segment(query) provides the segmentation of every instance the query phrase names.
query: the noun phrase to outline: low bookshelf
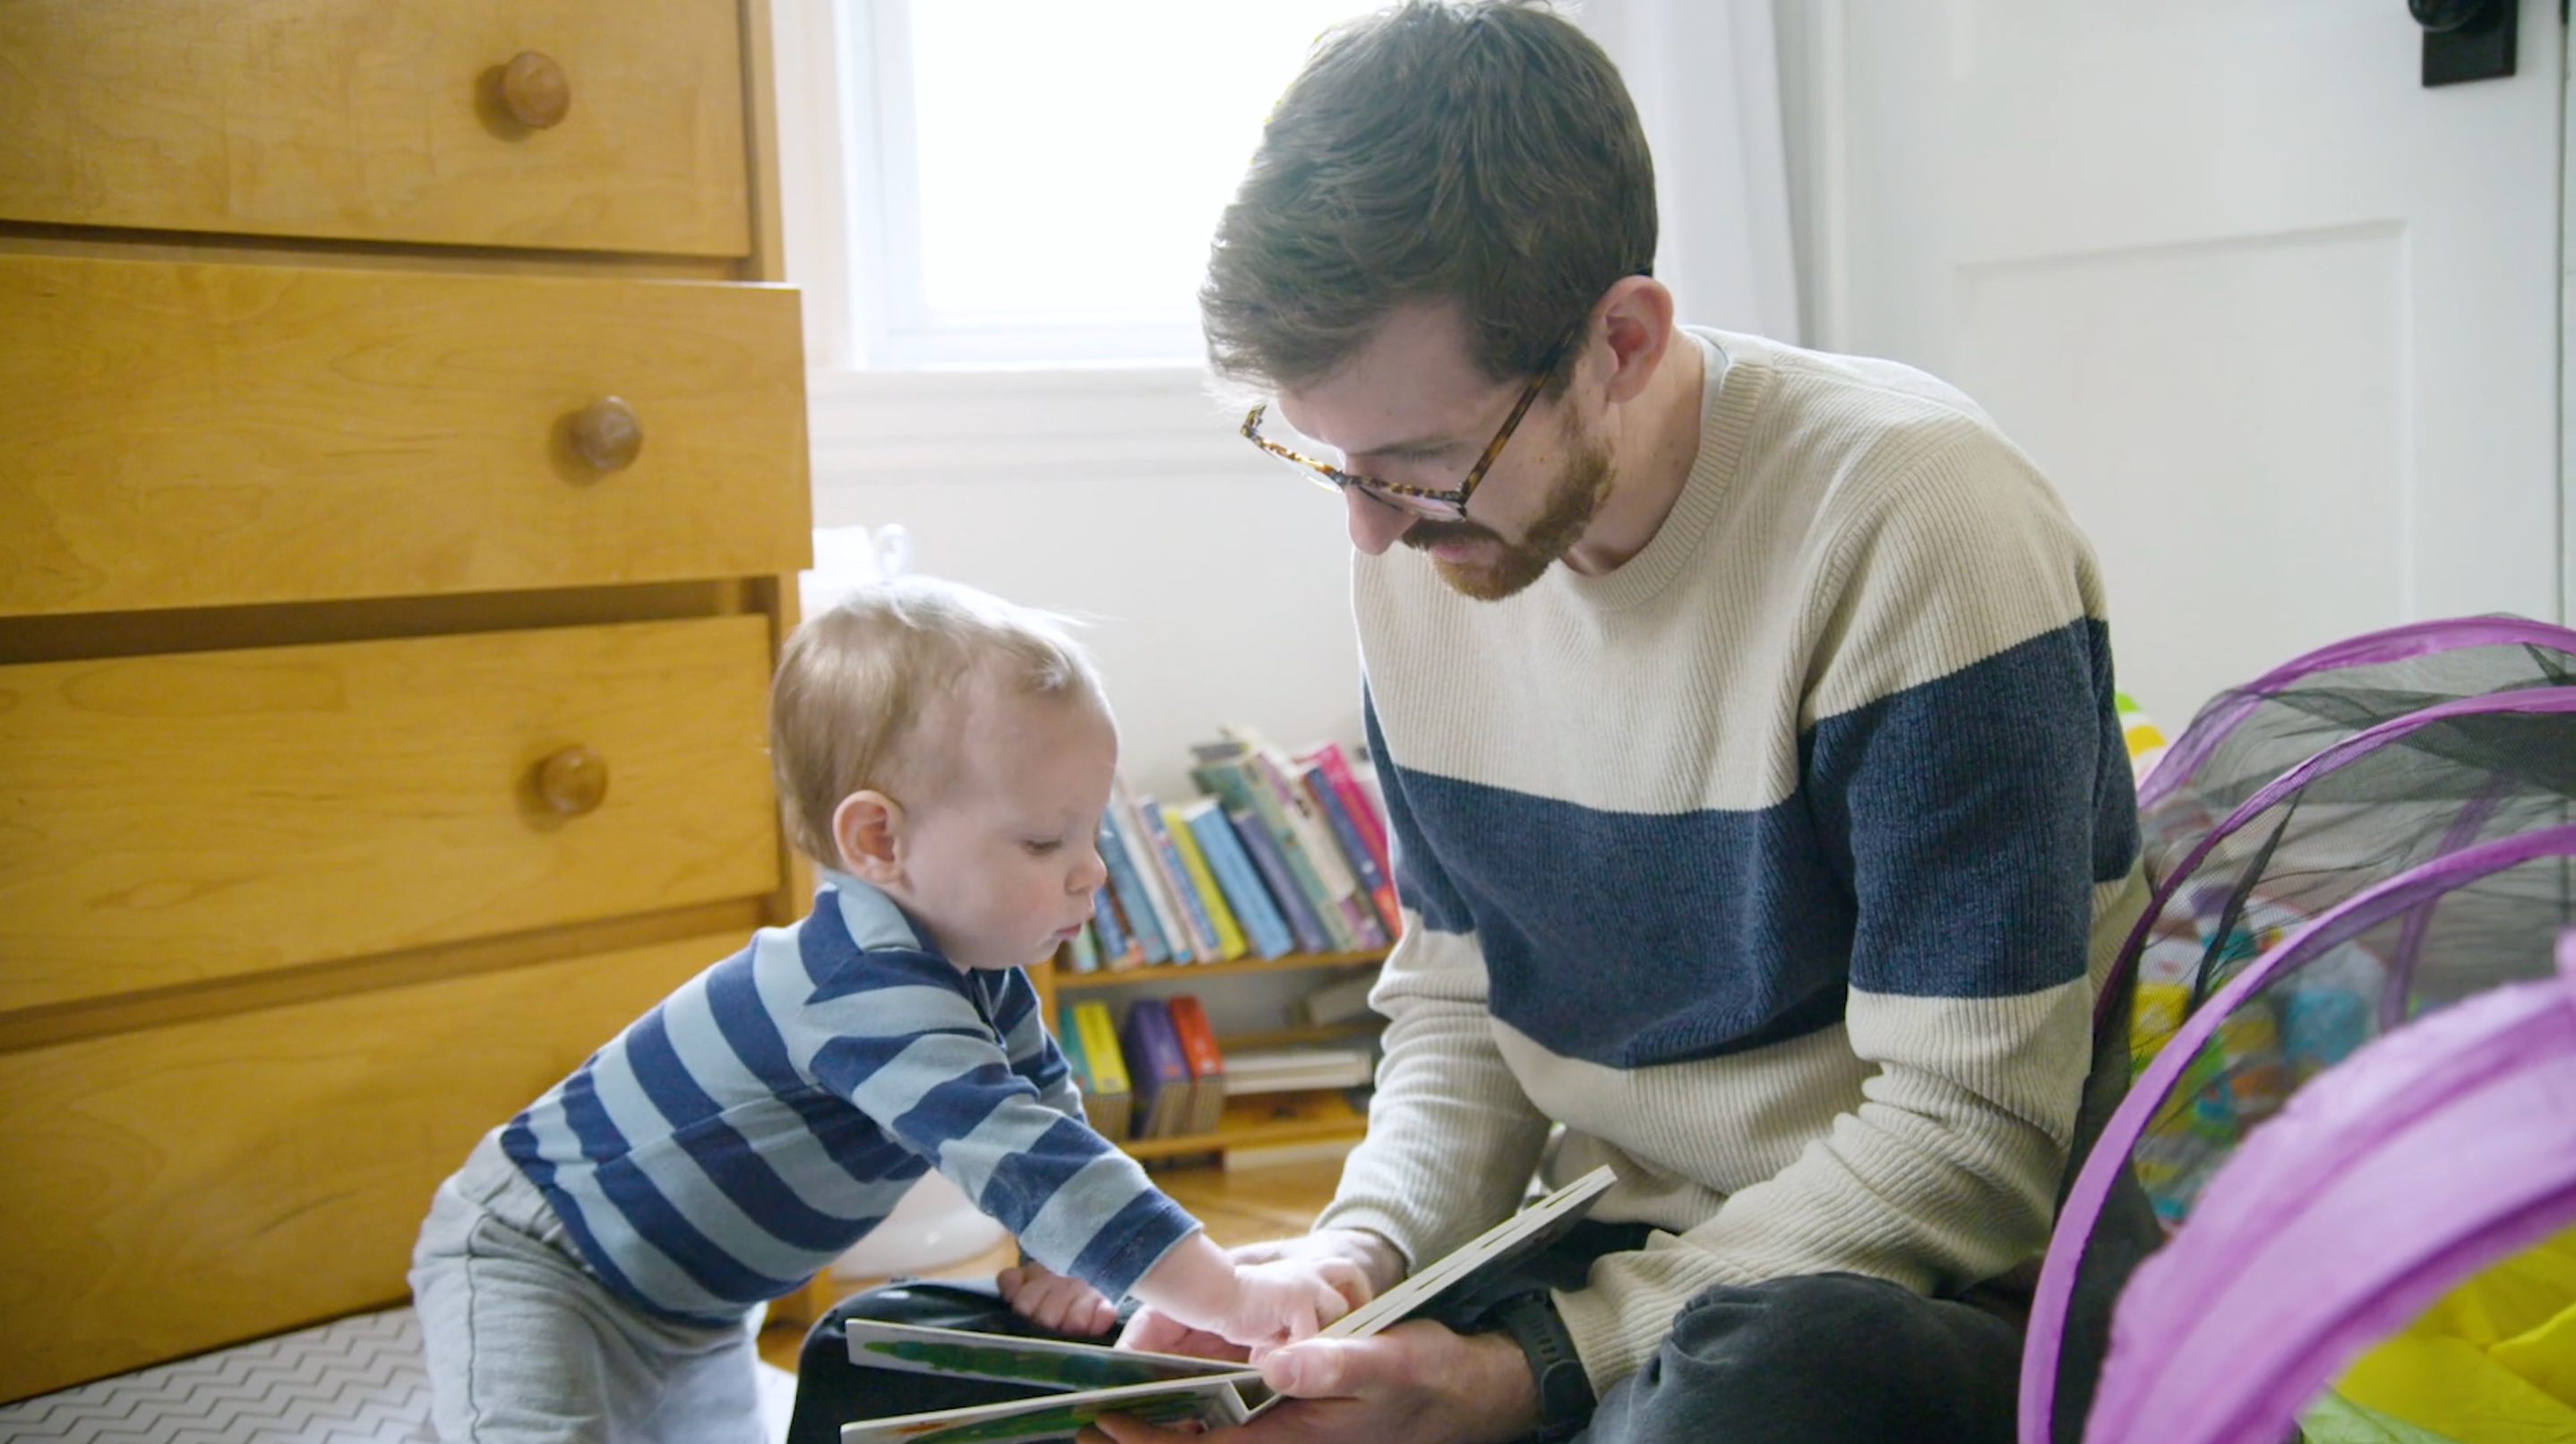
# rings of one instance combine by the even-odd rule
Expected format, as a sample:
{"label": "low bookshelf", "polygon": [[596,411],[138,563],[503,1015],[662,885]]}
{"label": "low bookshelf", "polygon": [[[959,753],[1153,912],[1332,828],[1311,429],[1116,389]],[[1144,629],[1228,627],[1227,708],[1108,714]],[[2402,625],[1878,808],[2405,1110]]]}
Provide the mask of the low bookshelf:
{"label": "low bookshelf", "polygon": [[[1228,1150],[1357,1139],[1365,1133],[1366,1116],[1338,1089],[1256,1094],[1228,1099],[1215,1131],[1122,1140],[1119,1147],[1139,1161],[1158,1162],[1223,1153]],[[1383,948],[1348,952],[1287,954],[1274,958],[1077,971],[1055,958],[1030,970],[1048,1020],[1056,1019],[1063,996],[1174,983],[1192,992],[1216,980],[1257,973],[1324,972],[1377,967],[1387,955]],[[1297,1025],[1224,1035],[1218,1039],[1220,1051],[1327,1042],[1374,1035],[1384,1020],[1372,1019]]]}

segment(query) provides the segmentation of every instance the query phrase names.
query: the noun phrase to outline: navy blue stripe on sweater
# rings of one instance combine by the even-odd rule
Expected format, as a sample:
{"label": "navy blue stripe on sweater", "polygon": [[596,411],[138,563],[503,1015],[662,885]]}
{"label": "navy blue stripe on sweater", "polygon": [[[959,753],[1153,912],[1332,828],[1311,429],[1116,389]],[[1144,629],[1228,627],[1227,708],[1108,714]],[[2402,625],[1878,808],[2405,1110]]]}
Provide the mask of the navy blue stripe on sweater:
{"label": "navy blue stripe on sweater", "polygon": [[757,1148],[723,1118],[724,1106],[699,1086],[670,1042],[659,1011],[640,1021],[628,1034],[629,1061],[645,1094],[671,1126],[671,1141],[699,1165],[720,1193],[773,1236],[796,1247],[821,1251],[846,1248],[857,1219],[835,1216],[813,1208],[772,1168]]}
{"label": "navy blue stripe on sweater", "polygon": [[1800,787],[1771,807],[1658,815],[1608,811],[1416,770],[1388,750],[1372,704],[1367,721],[1393,824],[1399,891],[1431,931],[1477,934],[1486,961],[1494,1016],[1558,1054],[1625,1069],[1725,1055],[1817,1031],[1840,1020],[1846,990],[1961,999],[2015,996],[2080,978],[2086,967],[2093,884],[2124,876],[2137,850],[2136,820],[2110,685],[2107,634],[2086,620],[2039,636],[1943,677],[1824,720],[1799,739]]}
{"label": "navy blue stripe on sweater", "polygon": [[555,1166],[544,1157],[524,1113],[505,1128],[502,1147],[534,1185],[547,1195],[549,1204],[573,1240],[586,1265],[614,1291],[631,1299],[642,1300],[643,1294],[616,1265],[611,1251],[601,1242],[577,1203],[555,1185]]}
{"label": "navy blue stripe on sweater", "polygon": [[721,1037],[745,1067],[774,1093],[789,1094],[807,1084],[796,1069],[784,1037],[759,992],[754,951],[747,948],[709,972],[706,991],[708,1007]]}

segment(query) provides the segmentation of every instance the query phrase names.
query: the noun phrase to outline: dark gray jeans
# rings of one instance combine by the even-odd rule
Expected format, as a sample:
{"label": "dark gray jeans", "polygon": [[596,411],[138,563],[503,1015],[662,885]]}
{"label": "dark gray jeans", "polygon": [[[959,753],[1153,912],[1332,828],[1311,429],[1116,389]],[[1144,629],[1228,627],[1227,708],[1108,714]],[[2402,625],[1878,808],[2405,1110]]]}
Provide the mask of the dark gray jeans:
{"label": "dark gray jeans", "polygon": [[2012,1444],[2021,1334],[2001,1317],[1963,1303],[1925,1298],[1883,1281],[1840,1273],[1710,1289],[1686,1304],[1653,1360],[1606,1392],[1581,1439],[1600,1444],[1921,1444]]}

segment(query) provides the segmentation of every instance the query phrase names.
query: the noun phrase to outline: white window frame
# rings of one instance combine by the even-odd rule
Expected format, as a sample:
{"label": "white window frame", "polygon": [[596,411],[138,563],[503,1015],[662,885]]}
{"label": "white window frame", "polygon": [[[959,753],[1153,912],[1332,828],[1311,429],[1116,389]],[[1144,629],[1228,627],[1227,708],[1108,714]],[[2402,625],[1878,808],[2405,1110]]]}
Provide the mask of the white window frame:
{"label": "white window frame", "polygon": [[803,292],[811,440],[816,490],[901,482],[1028,482],[1033,480],[1266,474],[1230,424],[1231,404],[1220,399],[1203,365],[1046,362],[983,366],[889,365],[885,290],[860,259],[885,235],[880,211],[882,139],[873,111],[881,12],[901,9],[903,0],[765,0],[772,5],[782,201],[788,280]]}

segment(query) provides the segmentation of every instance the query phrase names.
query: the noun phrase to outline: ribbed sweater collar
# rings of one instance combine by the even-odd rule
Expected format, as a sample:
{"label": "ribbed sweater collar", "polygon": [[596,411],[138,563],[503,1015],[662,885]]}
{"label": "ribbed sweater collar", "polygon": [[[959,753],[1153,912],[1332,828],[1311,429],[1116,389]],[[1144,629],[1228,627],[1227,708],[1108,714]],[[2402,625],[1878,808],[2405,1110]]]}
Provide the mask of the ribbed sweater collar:
{"label": "ribbed sweater collar", "polygon": [[1568,597],[1587,608],[1602,611],[1626,610],[1649,601],[1691,567],[1709,530],[1731,498],[1752,423],[1775,377],[1767,346],[1757,338],[1686,327],[1683,332],[1702,347],[1705,361],[1699,445],[1683,488],[1668,516],[1644,549],[1607,575],[1584,576],[1559,566],[1542,584],[1562,585]]}

